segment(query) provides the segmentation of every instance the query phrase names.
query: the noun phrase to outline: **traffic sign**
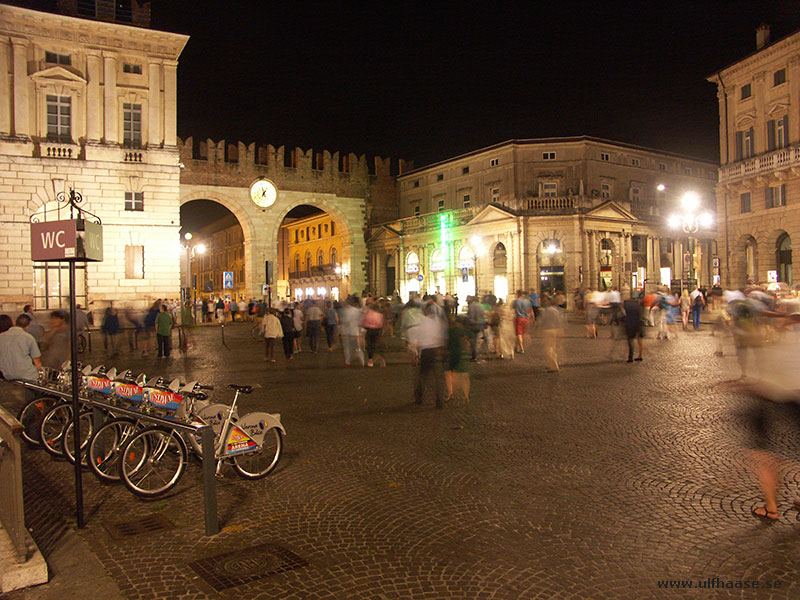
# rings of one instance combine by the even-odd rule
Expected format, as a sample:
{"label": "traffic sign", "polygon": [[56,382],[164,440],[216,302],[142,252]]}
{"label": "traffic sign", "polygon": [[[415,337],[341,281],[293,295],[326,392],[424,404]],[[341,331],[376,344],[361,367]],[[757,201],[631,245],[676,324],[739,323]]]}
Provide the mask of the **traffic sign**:
{"label": "traffic sign", "polygon": [[416,278],[419,282],[423,281],[424,278],[422,274],[420,274],[422,273],[418,274]]}
{"label": "traffic sign", "polygon": [[462,278],[462,282],[468,282],[469,278],[469,269],[466,267],[462,267],[461,270]]}
{"label": "traffic sign", "polygon": [[233,272],[227,271],[223,273],[223,289],[233,289]]}

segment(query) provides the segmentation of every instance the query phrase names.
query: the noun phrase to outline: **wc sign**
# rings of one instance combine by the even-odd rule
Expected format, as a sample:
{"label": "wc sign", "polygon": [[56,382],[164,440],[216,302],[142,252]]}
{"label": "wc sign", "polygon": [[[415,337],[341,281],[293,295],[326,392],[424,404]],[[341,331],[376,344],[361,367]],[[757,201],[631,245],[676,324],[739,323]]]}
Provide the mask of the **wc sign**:
{"label": "wc sign", "polygon": [[33,261],[74,261],[78,262],[103,261],[102,225],[81,219],[31,223],[31,256]]}

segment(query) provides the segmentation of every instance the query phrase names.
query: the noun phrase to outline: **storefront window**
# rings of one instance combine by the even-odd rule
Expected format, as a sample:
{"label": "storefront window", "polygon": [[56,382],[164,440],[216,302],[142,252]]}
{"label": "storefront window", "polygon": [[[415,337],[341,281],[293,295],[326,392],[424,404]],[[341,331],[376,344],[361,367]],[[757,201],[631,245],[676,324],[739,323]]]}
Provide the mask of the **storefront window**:
{"label": "storefront window", "polygon": [[540,293],[554,294],[558,292],[566,292],[565,281],[565,256],[559,239],[544,239],[540,244],[538,250],[538,258],[540,270]]}
{"label": "storefront window", "polygon": [[445,294],[447,290],[446,289],[445,271],[446,267],[445,257],[439,248],[432,253],[430,261],[430,275],[428,285],[428,294],[438,293]]}

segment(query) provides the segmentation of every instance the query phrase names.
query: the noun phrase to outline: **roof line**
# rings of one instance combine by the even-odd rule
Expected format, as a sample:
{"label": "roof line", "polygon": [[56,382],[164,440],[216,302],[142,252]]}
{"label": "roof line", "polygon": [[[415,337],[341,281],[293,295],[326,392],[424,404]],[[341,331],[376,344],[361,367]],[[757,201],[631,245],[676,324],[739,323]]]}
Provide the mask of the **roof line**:
{"label": "roof line", "polygon": [[527,145],[547,143],[593,142],[631,149],[643,151],[699,162],[718,167],[718,163],[678,153],[622,142],[607,139],[593,136],[582,135],[578,136],[536,138],[515,138],[474,150],[449,158],[416,168],[398,175],[398,179],[432,168],[482,153],[511,145]]}
{"label": "roof line", "polygon": [[739,59],[710,74],[706,78],[706,80],[710,80],[725,71],[751,58],[760,53],[765,51],[790,38],[800,32],[799,28],[780,38],[779,38],[763,47],[759,48]]}

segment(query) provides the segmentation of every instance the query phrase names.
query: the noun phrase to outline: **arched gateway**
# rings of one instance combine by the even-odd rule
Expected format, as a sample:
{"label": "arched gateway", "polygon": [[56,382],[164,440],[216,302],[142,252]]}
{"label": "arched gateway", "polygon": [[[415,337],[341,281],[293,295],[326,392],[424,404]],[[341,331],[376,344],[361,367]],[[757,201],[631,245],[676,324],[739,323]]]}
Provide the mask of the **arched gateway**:
{"label": "arched gateway", "polygon": [[[196,147],[190,137],[180,147],[182,168],[180,190],[180,205],[200,199],[217,202],[229,210],[238,220],[243,232],[245,281],[247,297],[262,297],[262,286],[266,281],[265,262],[273,262],[273,297],[293,295],[287,280],[278,279],[288,273],[295,273],[296,267],[282,250],[281,225],[292,210],[305,204],[325,212],[331,218],[331,227],[341,238],[341,250],[335,254],[341,281],[338,294],[361,293],[367,286],[367,253],[363,232],[368,223],[367,214],[377,218],[394,203],[394,182],[390,173],[388,160],[375,159],[375,174],[370,173],[365,158],[352,155],[341,157],[336,153],[295,150],[284,156],[284,148],[246,146],[240,143],[234,162],[223,141],[216,144],[209,140]],[[277,189],[275,200],[268,206],[258,205],[251,196],[252,184],[265,179],[273,183]]]}

